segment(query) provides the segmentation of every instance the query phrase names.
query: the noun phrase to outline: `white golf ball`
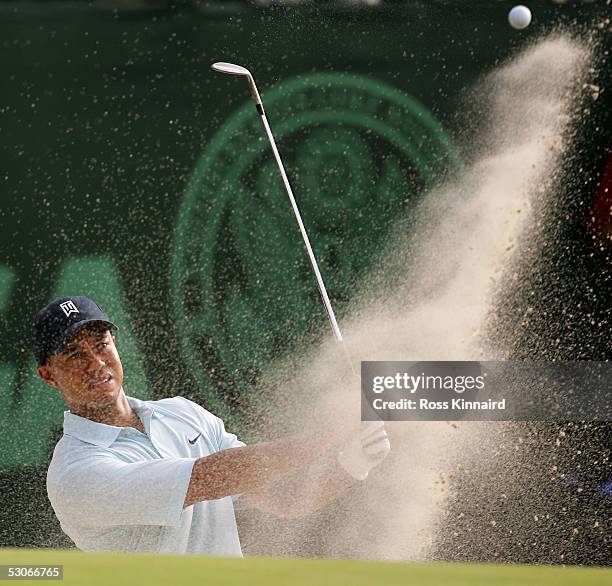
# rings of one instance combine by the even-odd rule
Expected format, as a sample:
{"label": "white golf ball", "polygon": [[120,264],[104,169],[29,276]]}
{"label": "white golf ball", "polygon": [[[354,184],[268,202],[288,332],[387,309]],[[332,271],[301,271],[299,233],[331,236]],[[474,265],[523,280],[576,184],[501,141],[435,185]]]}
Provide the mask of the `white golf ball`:
{"label": "white golf ball", "polygon": [[524,29],[530,24],[532,15],[528,7],[521,5],[517,5],[511,9],[508,15],[508,20],[511,26],[516,29]]}

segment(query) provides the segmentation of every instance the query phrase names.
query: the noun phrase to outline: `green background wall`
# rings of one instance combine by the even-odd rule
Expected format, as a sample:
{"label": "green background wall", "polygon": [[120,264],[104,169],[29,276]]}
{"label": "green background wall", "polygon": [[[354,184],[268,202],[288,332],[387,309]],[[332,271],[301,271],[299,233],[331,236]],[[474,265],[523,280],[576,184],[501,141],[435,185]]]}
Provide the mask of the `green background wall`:
{"label": "green background wall", "polygon": [[[209,64],[221,60],[237,62],[253,70],[339,315],[383,244],[395,219],[406,216],[421,192],[459,168],[465,155],[458,145],[471,128],[460,115],[466,87],[533,38],[562,23],[590,27],[606,2],[580,5],[539,4],[532,27],[519,33],[505,22],[510,2],[472,2],[394,2],[371,8],[257,7],[245,2],[196,3],[176,8],[43,2],[38,4],[0,3],[0,143],[2,166],[0,182],[0,412],[3,507],[0,544],[34,545],[63,543],[46,503],[43,472],[61,428],[63,405],[59,397],[35,378],[29,340],[32,316],[47,301],[62,294],[86,294],[96,298],[121,327],[119,343],[126,366],[126,391],[144,399],[184,394],[240,425],[240,414],[250,407],[247,390],[273,359],[320,334],[327,325],[290,210],[243,81],[213,73]],[[580,157],[595,171],[603,160],[605,138],[585,146]],[[30,521],[15,527],[7,510],[30,511]]]}

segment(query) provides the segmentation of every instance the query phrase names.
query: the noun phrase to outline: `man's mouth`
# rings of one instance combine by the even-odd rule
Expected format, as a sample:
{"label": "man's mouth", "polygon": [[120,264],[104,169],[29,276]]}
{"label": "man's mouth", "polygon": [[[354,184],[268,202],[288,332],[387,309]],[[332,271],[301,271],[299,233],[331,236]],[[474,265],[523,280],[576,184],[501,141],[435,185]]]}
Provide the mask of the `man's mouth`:
{"label": "man's mouth", "polygon": [[91,382],[90,381],[90,386],[93,387],[97,387],[105,384],[109,382],[112,378],[113,377],[109,374],[102,377]]}

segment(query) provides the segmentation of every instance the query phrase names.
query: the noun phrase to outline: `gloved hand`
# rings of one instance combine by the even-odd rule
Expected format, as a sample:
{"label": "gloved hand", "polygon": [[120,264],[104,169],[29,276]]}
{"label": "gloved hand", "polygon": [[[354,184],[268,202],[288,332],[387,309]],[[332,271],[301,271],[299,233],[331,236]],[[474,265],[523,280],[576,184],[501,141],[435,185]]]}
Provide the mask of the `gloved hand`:
{"label": "gloved hand", "polygon": [[383,461],[390,451],[391,447],[384,425],[382,421],[363,423],[360,427],[348,440],[338,455],[338,462],[343,469],[357,480],[364,480],[368,475],[370,470]]}

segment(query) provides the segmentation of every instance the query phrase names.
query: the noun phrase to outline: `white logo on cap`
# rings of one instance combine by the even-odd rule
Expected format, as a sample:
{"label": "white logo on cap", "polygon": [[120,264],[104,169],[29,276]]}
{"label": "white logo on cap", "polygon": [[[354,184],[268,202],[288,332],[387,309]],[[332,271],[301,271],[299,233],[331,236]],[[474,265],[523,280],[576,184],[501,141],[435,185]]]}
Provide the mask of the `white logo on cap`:
{"label": "white logo on cap", "polygon": [[68,301],[67,301],[60,304],[60,307],[66,316],[67,317],[71,315],[69,314],[76,313],[80,313],[79,311],[72,300]]}

